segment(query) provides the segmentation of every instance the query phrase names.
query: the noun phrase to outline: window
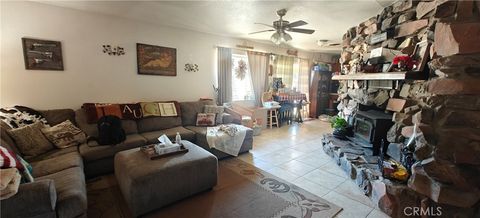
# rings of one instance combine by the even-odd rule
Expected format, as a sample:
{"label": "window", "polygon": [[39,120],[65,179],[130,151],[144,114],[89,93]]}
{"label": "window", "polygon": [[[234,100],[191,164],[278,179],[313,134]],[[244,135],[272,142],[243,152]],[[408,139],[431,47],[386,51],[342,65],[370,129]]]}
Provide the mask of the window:
{"label": "window", "polygon": [[254,100],[254,93],[251,75],[249,68],[248,57],[246,52],[234,51],[232,55],[232,64],[233,62],[232,71],[232,101]]}

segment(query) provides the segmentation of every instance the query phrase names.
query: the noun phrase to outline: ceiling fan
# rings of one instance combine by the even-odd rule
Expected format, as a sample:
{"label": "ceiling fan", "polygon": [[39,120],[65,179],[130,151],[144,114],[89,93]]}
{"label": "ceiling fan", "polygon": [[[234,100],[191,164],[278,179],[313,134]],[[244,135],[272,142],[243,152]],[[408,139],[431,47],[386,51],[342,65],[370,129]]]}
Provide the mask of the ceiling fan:
{"label": "ceiling fan", "polygon": [[281,18],[278,20],[273,22],[273,25],[266,24],[262,23],[254,23],[257,24],[267,26],[273,28],[273,29],[266,30],[249,33],[250,34],[255,34],[265,32],[270,32],[275,31],[271,37],[272,38],[270,38],[272,42],[278,45],[282,43],[283,42],[287,42],[293,39],[292,38],[288,33],[285,32],[294,32],[307,34],[311,34],[315,32],[315,30],[308,29],[296,28],[297,27],[302,26],[308,24],[308,23],[302,20],[300,20],[290,23],[289,21],[283,20],[283,15],[284,17],[287,11],[286,9],[282,9],[277,11],[277,15]]}

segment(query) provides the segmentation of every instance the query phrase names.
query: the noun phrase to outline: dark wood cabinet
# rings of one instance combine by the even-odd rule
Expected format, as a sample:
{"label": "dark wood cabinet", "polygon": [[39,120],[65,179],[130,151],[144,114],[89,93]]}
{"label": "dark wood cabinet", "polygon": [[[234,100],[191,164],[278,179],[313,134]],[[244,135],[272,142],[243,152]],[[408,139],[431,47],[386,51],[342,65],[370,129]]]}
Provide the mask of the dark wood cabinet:
{"label": "dark wood cabinet", "polygon": [[311,78],[310,91],[309,95],[311,104],[310,105],[310,117],[317,118],[319,115],[327,113],[326,109],[329,108],[330,92],[331,79],[332,75],[331,71],[327,71],[317,70],[314,67],[311,73]]}

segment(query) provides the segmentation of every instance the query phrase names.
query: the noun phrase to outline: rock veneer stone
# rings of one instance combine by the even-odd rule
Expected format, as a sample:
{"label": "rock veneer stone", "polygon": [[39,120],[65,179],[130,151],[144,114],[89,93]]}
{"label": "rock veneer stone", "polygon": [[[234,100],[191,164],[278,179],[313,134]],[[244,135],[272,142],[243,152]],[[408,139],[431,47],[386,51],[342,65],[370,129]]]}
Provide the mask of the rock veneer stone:
{"label": "rock veneer stone", "polygon": [[[424,80],[385,81],[379,87],[377,82],[351,81],[340,81],[339,98],[339,116],[354,118],[357,111],[363,108],[372,107],[392,113],[394,124],[387,133],[387,140],[392,147],[387,154],[397,160],[402,157],[400,150],[410,143],[409,148],[415,148],[413,155],[416,161],[407,185],[394,182],[375,176],[373,167],[367,160],[367,152],[355,153],[353,148],[339,148],[344,145],[328,137],[324,137],[324,148],[326,152],[330,151],[331,155],[351,179],[355,180],[361,190],[372,198],[378,207],[391,216],[396,217],[405,217],[401,210],[408,205],[424,208],[440,206],[446,217],[480,217],[480,124],[480,33],[480,1],[433,0],[400,0],[385,8],[375,19],[371,18],[355,27],[350,28],[344,36],[343,51],[347,52],[341,66],[342,74],[354,74],[362,72],[362,66],[368,58],[372,49],[381,47],[399,51],[407,55],[415,54],[416,44],[423,41],[432,44],[427,52],[427,63],[424,71],[420,72],[429,76],[429,80]],[[377,39],[392,30],[395,34],[387,34],[386,38]],[[412,133],[416,125],[416,134]]]}

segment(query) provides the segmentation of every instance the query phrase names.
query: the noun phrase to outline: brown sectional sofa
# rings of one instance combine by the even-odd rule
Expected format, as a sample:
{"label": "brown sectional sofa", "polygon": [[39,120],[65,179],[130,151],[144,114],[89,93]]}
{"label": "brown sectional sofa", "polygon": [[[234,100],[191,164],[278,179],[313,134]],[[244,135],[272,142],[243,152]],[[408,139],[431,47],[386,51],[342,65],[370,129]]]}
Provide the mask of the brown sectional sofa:
{"label": "brown sectional sofa", "polygon": [[[149,117],[138,120],[122,120],[122,125],[127,135],[126,140],[118,145],[106,146],[95,146],[96,141],[90,141],[88,145],[84,143],[76,147],[71,147],[64,149],[56,149],[35,157],[23,157],[32,165],[35,182],[20,185],[19,192],[11,198],[1,201],[1,217],[85,217],[87,208],[86,186],[85,179],[114,172],[114,156],[118,152],[156,142],[160,135],[165,134],[173,139],[178,131],[184,140],[188,140],[210,152],[220,159],[230,156],[214,149],[210,149],[206,140],[206,127],[195,127],[196,114],[203,111],[204,105],[213,104],[213,101],[196,101],[194,102],[180,102],[181,116],[177,117]],[[57,109],[59,110],[40,111],[51,125],[55,125],[69,119],[90,136],[97,136],[97,125],[87,123],[85,114],[82,109],[75,111],[68,109]],[[19,154],[14,142],[5,132],[9,128],[5,123],[1,123],[1,144]],[[240,152],[247,152],[252,148],[253,140],[253,131],[248,131]],[[224,123],[232,123],[232,116],[224,114],[223,119]]]}
{"label": "brown sectional sofa", "polygon": [[[86,185],[82,158],[76,146],[64,149],[54,149],[46,153],[39,156],[33,157],[23,156],[32,165],[33,171],[34,182],[20,185],[19,189],[17,194],[10,198],[0,202],[1,212],[1,217],[86,217],[87,203]],[[40,111],[51,125],[55,125],[68,119],[75,122],[75,114],[73,110],[69,109],[60,109],[58,110]],[[1,124],[1,145],[19,154],[14,142],[5,131],[10,128],[3,121]]]}
{"label": "brown sectional sofa", "polygon": [[[127,138],[123,143],[112,146],[96,146],[96,141],[90,141],[88,145],[85,143],[79,146],[79,151],[84,159],[85,167],[85,175],[89,178],[113,172],[113,160],[114,156],[117,152],[141,146],[147,144],[158,142],[157,138],[165,133],[170,139],[174,139],[178,131],[184,140],[190,141],[212,153],[220,159],[230,156],[214,149],[210,149],[206,140],[206,127],[199,127],[195,126],[197,113],[203,112],[204,106],[213,104],[213,101],[194,101],[192,102],[180,102],[181,115],[177,117],[148,117],[137,120],[122,120],[122,126],[127,134]],[[89,124],[84,110],[80,109],[76,111],[76,122],[81,129],[91,136],[95,136],[98,134],[96,124]],[[253,140],[253,131],[248,131],[240,152],[246,152],[252,148]],[[224,114],[223,119],[223,123],[232,123],[232,117],[228,114]]]}

